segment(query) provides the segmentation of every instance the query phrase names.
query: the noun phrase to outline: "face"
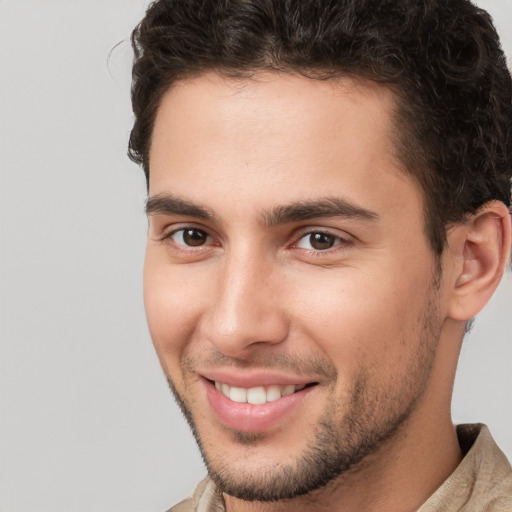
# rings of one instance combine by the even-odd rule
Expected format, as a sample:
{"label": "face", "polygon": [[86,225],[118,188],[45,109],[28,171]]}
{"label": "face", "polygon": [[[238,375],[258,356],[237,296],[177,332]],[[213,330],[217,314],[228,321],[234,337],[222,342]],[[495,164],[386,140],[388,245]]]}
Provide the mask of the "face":
{"label": "face", "polygon": [[340,478],[379,453],[417,416],[429,411],[426,396],[442,322],[440,292],[435,279],[435,260],[426,242],[421,194],[414,182],[403,173],[393,151],[391,114],[395,97],[388,89],[347,79],[321,82],[283,74],[262,74],[252,79],[234,81],[211,73],[176,84],[164,97],[155,122],[150,158],[149,230],[145,270],[145,303],[152,339],[172,388],[193,429],[212,477],[228,495],[260,501],[290,498],[310,492]]}

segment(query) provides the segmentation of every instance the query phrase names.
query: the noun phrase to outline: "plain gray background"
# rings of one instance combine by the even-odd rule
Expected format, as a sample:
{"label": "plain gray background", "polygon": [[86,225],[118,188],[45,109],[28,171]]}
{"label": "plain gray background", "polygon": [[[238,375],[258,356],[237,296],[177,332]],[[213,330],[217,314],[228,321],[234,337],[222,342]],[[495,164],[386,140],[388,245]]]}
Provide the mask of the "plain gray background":
{"label": "plain gray background", "polygon": [[[115,512],[162,511],[189,493],[204,472],[195,444],[167,388],[147,333],[142,302],[141,279],[146,223],[143,213],[145,187],[142,172],[124,156],[131,122],[129,94],[131,52],[127,41],[130,31],[144,13],[146,0],[0,0],[1,323],[0,391],[0,512]],[[465,340],[455,392],[453,412],[455,422],[485,421],[510,458],[512,454],[512,276],[508,273],[492,303],[478,318],[472,334]],[[480,0],[480,4],[492,12],[501,31],[505,48],[512,56],[512,0]],[[108,65],[109,50],[119,41],[125,41],[113,51]]]}

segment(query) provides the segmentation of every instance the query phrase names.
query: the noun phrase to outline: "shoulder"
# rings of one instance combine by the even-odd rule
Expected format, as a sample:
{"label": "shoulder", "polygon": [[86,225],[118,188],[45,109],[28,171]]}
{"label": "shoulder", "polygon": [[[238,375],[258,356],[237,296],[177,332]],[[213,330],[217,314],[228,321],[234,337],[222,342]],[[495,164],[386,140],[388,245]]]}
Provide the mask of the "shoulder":
{"label": "shoulder", "polygon": [[479,469],[473,492],[477,502],[479,498],[486,508],[484,510],[490,512],[508,512],[512,511],[512,468],[506,456],[497,445],[486,426],[482,426],[478,441],[481,439],[482,454],[478,461],[478,465]]}
{"label": "shoulder", "polygon": [[223,512],[224,510],[223,501],[217,492],[213,483],[209,478],[204,478],[197,486],[194,492],[193,496],[185,499],[177,504],[166,512]]}
{"label": "shoulder", "polygon": [[473,425],[458,425],[457,430],[459,441],[464,458],[454,472],[417,512],[435,512],[443,510],[499,512],[510,512],[512,508],[512,469],[506,457],[496,444],[486,426],[479,424]]}

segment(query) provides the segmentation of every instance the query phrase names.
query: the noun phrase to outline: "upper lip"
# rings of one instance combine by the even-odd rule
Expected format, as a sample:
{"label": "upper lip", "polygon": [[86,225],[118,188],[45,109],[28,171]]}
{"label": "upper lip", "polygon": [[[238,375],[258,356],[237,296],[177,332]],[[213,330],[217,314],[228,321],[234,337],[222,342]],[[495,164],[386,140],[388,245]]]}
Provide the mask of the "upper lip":
{"label": "upper lip", "polygon": [[305,385],[317,382],[314,378],[308,378],[308,377],[275,372],[268,372],[256,370],[249,370],[217,369],[198,372],[201,376],[208,380],[222,383],[241,388],[251,388],[255,387],[276,385],[280,386],[293,385]]}

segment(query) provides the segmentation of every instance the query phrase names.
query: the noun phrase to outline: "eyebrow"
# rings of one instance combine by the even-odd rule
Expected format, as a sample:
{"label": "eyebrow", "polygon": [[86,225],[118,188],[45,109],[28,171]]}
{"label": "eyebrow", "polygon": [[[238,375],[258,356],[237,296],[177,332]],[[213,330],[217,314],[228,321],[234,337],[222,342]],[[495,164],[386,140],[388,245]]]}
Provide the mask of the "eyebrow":
{"label": "eyebrow", "polygon": [[267,226],[273,226],[281,224],[309,220],[325,217],[340,217],[349,219],[370,220],[376,220],[380,217],[376,212],[363,208],[341,197],[326,197],[310,201],[302,201],[282,206],[278,206],[263,214],[264,221]]}
{"label": "eyebrow", "polygon": [[[309,201],[305,200],[275,207],[262,212],[263,223],[269,227],[277,225],[326,217],[338,217],[363,220],[376,220],[380,217],[376,212],[363,208],[341,197],[325,197]],[[147,198],[145,210],[148,216],[160,214],[171,215],[183,215],[214,222],[216,217],[212,210],[206,208],[184,199],[170,195],[164,194]]]}
{"label": "eyebrow", "polygon": [[170,195],[157,195],[147,199],[145,209],[146,215],[148,216],[160,214],[175,215],[182,215],[189,216],[205,220],[211,221],[215,220],[215,216],[212,211],[204,207],[196,205],[192,202]]}

